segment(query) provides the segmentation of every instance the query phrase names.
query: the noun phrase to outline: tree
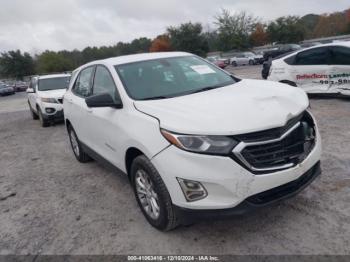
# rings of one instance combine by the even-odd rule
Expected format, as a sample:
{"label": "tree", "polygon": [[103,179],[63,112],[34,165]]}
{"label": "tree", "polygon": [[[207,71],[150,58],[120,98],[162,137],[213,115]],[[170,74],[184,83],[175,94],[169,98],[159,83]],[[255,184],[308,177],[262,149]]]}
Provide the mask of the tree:
{"label": "tree", "polygon": [[23,76],[26,76],[34,74],[35,70],[34,60],[33,60],[32,56],[28,53],[24,53],[22,54],[20,50],[15,50],[17,51],[10,51],[2,53],[0,57],[0,74],[5,77],[9,77],[19,79],[23,78]]}
{"label": "tree", "polygon": [[202,56],[205,56],[209,49],[208,46],[205,35],[202,32],[202,25],[199,23],[194,23],[188,22],[190,23],[184,23],[177,27],[168,27],[167,30],[170,39],[171,47],[175,50],[189,52]]}
{"label": "tree", "polygon": [[218,27],[217,32],[218,32],[219,44],[223,52],[235,49],[247,49],[250,45],[249,40],[249,36],[256,26],[259,19],[245,12],[243,12],[232,14],[227,10],[223,9],[221,13],[215,17],[215,23]]}
{"label": "tree", "polygon": [[162,52],[171,51],[171,46],[169,37],[166,35],[160,35],[152,41],[151,46],[149,51],[152,52]]}
{"label": "tree", "polygon": [[41,74],[44,73],[50,73],[59,72],[70,71],[74,69],[74,65],[71,60],[70,60],[62,55],[62,54],[51,51],[45,51],[45,52],[38,56],[37,59],[37,73]]}
{"label": "tree", "polygon": [[327,15],[323,15],[320,17],[318,22],[314,30],[313,35],[315,37],[323,37],[339,35],[345,33],[347,29],[348,24],[347,23],[346,14],[342,12],[337,12]]}
{"label": "tree", "polygon": [[250,36],[251,42],[253,46],[260,46],[264,45],[268,43],[268,36],[266,32],[263,24],[259,23],[258,23],[255,28],[255,29],[251,34]]}
{"label": "tree", "polygon": [[287,43],[296,43],[301,41],[304,39],[305,33],[304,27],[300,21],[299,17],[295,16],[287,16],[285,17],[281,17],[270,23],[267,28],[267,32],[269,36],[270,42]]}

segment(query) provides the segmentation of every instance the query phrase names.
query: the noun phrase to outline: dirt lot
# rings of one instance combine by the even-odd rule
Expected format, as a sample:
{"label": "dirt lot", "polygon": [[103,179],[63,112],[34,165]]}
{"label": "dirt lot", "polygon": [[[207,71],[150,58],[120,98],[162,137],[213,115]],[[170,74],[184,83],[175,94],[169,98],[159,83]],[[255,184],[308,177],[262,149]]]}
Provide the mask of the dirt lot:
{"label": "dirt lot", "polygon": [[[185,254],[350,254],[350,100],[326,99],[311,99],[312,110],[318,121],[323,139],[324,151],[322,162],[323,174],[308,188],[296,197],[277,206],[264,209],[249,215],[224,221],[204,222],[188,227],[182,227],[167,233],[162,233],[149,226],[138,208],[126,176],[112,173],[97,163],[80,164],[75,159],[71,151],[64,126],[59,124],[46,129],[39,127],[39,123],[31,119],[28,110],[23,111],[26,105],[25,94],[17,94],[11,97],[0,97],[0,254]],[[260,67],[243,67],[233,69],[237,76],[259,78]]]}

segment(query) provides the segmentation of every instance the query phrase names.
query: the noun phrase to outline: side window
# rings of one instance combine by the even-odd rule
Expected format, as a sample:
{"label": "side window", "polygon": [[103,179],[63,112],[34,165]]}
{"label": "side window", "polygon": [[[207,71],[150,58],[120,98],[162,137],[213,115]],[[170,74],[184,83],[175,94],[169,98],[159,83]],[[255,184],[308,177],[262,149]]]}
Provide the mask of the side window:
{"label": "side window", "polygon": [[348,48],[340,46],[335,46],[330,48],[331,52],[331,64],[336,65],[350,65],[350,48]]}
{"label": "side window", "polygon": [[94,69],[94,67],[89,67],[87,68],[82,70],[76,80],[75,84],[73,88],[73,92],[78,95],[84,97],[89,97],[87,96],[91,95],[91,80]]}
{"label": "side window", "polygon": [[108,69],[102,66],[97,66],[95,74],[93,89],[93,94],[96,94],[107,93],[111,95],[114,100],[118,95],[117,90],[113,79]]}
{"label": "side window", "polygon": [[297,54],[296,59],[295,65],[325,65],[329,64],[329,55],[328,48],[322,47],[320,48],[316,48],[304,51]]}

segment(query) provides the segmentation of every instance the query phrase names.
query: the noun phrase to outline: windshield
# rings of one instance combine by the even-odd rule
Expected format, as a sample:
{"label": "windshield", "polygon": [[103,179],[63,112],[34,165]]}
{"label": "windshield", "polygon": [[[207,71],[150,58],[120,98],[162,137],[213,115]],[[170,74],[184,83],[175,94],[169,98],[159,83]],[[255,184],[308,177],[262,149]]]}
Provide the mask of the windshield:
{"label": "windshield", "polygon": [[39,79],[38,84],[38,90],[41,91],[46,91],[60,89],[66,89],[68,86],[70,78],[71,77],[67,76],[65,77],[60,77],[43,79]]}
{"label": "windshield", "polygon": [[115,67],[130,97],[136,100],[142,100],[166,98],[184,95],[207,90],[213,88],[217,88],[235,83],[231,76],[207,62],[195,56],[186,56],[184,57],[163,58],[152,60],[119,65]]}

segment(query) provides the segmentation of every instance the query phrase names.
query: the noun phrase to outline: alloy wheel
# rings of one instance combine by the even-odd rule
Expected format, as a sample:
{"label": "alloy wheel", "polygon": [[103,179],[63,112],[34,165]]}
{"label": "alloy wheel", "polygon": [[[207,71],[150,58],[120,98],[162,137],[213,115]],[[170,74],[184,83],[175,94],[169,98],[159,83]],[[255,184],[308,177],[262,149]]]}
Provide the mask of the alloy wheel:
{"label": "alloy wheel", "polygon": [[159,199],[154,187],[153,182],[152,182],[150,177],[147,173],[147,172],[142,169],[138,169],[136,173],[135,178],[135,182],[136,186],[137,196],[141,204],[143,209],[147,214],[149,217],[155,220],[159,218],[160,212],[160,210]]}

